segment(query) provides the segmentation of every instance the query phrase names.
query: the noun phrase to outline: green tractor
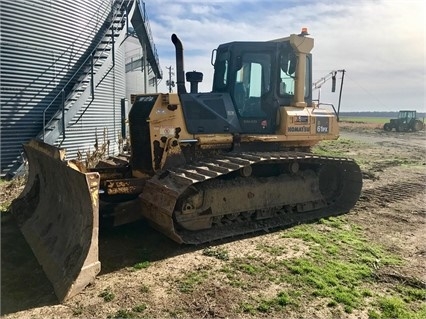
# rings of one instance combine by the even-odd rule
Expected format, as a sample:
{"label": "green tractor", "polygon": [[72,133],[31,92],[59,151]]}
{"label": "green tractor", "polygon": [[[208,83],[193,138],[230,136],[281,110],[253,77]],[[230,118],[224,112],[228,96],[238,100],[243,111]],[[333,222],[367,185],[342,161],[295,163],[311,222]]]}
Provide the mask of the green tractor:
{"label": "green tractor", "polygon": [[399,114],[397,119],[391,119],[389,123],[384,123],[384,131],[392,131],[394,128],[398,132],[418,131],[424,129],[424,123],[417,119],[416,111],[406,110],[400,110]]}

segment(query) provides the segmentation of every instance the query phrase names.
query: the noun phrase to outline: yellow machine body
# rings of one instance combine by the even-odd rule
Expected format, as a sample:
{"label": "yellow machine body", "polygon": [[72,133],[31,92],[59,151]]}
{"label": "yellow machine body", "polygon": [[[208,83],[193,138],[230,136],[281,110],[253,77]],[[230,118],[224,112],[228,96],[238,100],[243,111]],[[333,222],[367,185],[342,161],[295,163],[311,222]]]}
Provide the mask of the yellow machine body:
{"label": "yellow machine body", "polygon": [[105,224],[119,225],[143,218],[147,219],[152,226],[179,243],[197,244],[314,220],[348,212],[360,197],[362,178],[359,166],[349,158],[318,156],[310,151],[310,147],[323,140],[337,139],[339,135],[337,116],[333,111],[318,106],[312,100],[312,55],[313,40],[304,34],[294,35],[285,38],[264,42],[233,42],[220,45],[216,51],[212,92],[198,93],[197,85],[203,75],[198,72],[187,72],[186,77],[191,84],[191,92],[186,91],[183,66],[183,46],[174,34],[172,38],[176,50],[177,93],[133,95],[129,117],[130,153],[101,160],[94,168],[77,161],[66,161],[62,150],[35,140],[26,144],[25,149],[29,162],[29,179],[24,192],[12,204],[12,210],[24,235],[53,284],[60,302],[72,297],[92,281],[100,270],[98,255],[98,232],[100,215]]}

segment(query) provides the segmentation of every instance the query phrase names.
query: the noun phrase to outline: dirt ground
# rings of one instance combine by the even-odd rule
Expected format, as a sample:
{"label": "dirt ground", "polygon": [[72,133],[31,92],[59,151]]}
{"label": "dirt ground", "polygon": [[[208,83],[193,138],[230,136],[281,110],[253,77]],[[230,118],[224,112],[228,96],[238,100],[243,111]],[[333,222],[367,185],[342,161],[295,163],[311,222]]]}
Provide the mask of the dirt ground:
{"label": "dirt ground", "polygon": [[[281,231],[236,238],[218,243],[214,246],[216,252],[227,252],[226,258],[214,258],[205,253],[207,246],[183,246],[176,244],[150,228],[146,223],[140,222],[110,230],[101,232],[99,245],[102,270],[96,281],[80,294],[63,304],[58,303],[51,286],[9,214],[3,212],[1,220],[1,313],[3,318],[64,318],[177,317],[262,317],[313,318],[368,318],[367,310],[357,310],[351,313],[326,308],[319,300],[310,298],[305,303],[281,313],[249,313],[238,310],[242,300],[275,295],[282,287],[278,284],[254,285],[247,289],[228,284],[223,270],[229,261],[251,254],[264,259],[293,259],[306,255],[309,248],[302,239],[283,237]],[[341,139],[351,141],[346,148],[340,146],[339,152],[358,161],[363,171],[363,189],[361,197],[354,209],[343,218],[358,226],[370,241],[401,257],[405,261],[400,266],[380,267],[376,274],[379,279],[371,284],[375,293],[386,294],[386,289],[402,281],[412,281],[424,285],[426,281],[426,192],[426,135],[425,131],[412,133],[384,132],[376,124],[341,123]],[[272,255],[258,248],[260,244],[264,247],[286,247],[286,254]],[[2,203],[17,194],[17,190],[2,186]]]}

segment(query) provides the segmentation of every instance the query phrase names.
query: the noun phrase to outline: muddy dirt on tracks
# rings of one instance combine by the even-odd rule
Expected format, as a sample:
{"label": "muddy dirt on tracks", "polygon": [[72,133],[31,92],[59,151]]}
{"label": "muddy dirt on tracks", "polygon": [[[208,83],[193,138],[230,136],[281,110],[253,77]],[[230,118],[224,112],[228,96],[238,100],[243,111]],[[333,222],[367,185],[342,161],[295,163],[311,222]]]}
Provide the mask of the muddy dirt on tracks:
{"label": "muddy dirt on tracks", "polygon": [[[291,284],[273,284],[267,281],[243,287],[239,277],[229,285],[229,262],[249,255],[256,260],[281,262],[306,256],[311,248],[301,239],[283,237],[280,231],[243,237],[217,243],[212,251],[208,246],[180,246],[153,230],[146,223],[140,222],[100,233],[100,257],[102,264],[102,271],[95,282],[74,298],[63,304],[58,304],[51,285],[48,281],[11,217],[3,213],[1,233],[1,313],[4,318],[56,318],[75,317],[82,318],[157,317],[268,317],[275,316],[293,318],[309,317],[316,318],[344,317],[349,318],[368,318],[368,310],[346,312],[341,309],[329,307],[318,298],[300,298],[297,308],[291,307],[283,312],[262,312],[261,307],[255,312],[241,310],[242,300],[267,300]],[[426,283],[425,267],[426,257],[425,206],[426,157],[425,132],[407,133],[385,132],[374,126],[342,123],[341,140],[349,142],[329,145],[340,155],[356,158],[362,168],[364,185],[361,197],[355,208],[343,218],[349,222],[359,226],[370,241],[381,245],[405,260],[403,264],[396,266],[378,266],[377,281],[371,289],[378,294],[402,282],[412,282],[414,287]],[[277,248],[283,249],[286,253],[277,253]],[[253,271],[248,263],[247,272]]]}

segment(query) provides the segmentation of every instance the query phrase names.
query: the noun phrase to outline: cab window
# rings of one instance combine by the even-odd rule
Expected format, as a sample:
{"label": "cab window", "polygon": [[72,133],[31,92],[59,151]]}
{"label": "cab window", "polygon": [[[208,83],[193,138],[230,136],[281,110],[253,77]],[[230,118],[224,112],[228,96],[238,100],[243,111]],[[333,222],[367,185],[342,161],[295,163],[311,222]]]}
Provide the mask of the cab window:
{"label": "cab window", "polygon": [[226,90],[227,84],[229,65],[229,57],[230,55],[228,51],[224,52],[222,52],[218,53],[214,66],[215,69],[213,85],[213,91],[222,91]]}
{"label": "cab window", "polygon": [[280,72],[279,83],[278,87],[280,96],[294,96],[295,84],[296,59],[296,57],[294,54],[285,52],[280,55]]}
{"label": "cab window", "polygon": [[[286,52],[281,54],[280,59],[280,73],[278,86],[279,96],[285,97],[294,96],[295,86],[296,72],[297,58],[293,52],[287,53]],[[307,99],[310,95],[311,90],[310,85],[311,81],[310,76],[311,62],[309,57],[306,57],[305,81],[304,86],[304,95]]]}
{"label": "cab window", "polygon": [[271,56],[267,53],[244,53],[241,58],[241,67],[236,72],[233,94],[235,104],[239,113],[242,117],[264,117],[265,114],[261,106],[261,97],[267,93],[270,89]]}

